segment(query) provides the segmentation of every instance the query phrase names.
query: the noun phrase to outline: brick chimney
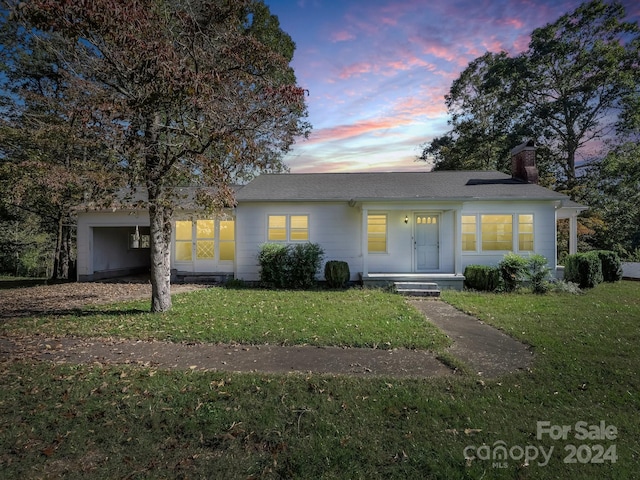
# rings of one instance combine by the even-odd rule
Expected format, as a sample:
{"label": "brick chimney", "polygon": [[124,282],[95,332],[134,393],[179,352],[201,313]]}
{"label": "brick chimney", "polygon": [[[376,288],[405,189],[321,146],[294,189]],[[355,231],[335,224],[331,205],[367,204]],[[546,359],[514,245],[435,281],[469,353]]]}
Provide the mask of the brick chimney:
{"label": "brick chimney", "polygon": [[535,157],[535,148],[533,139],[526,142],[516,147],[511,151],[512,159],[511,172],[514,179],[522,180],[528,183],[532,183],[537,184],[539,180]]}

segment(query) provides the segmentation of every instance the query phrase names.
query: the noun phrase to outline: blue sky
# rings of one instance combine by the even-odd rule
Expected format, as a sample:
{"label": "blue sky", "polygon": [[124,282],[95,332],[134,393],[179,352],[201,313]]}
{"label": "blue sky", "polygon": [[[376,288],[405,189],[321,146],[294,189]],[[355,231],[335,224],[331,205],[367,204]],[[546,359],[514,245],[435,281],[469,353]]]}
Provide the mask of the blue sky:
{"label": "blue sky", "polygon": [[[503,50],[515,55],[528,47],[530,32],[579,7],[581,1],[494,0],[265,0],[272,13],[278,16],[282,29],[291,35],[297,46],[293,64],[300,86],[309,90],[308,105],[313,130],[309,139],[299,141],[284,160],[293,172],[416,171],[429,169],[425,163],[414,161],[421,151],[420,145],[448,130],[444,97],[453,81],[470,62],[487,51],[498,52]],[[623,4],[632,20],[640,19],[640,1],[624,0]]]}

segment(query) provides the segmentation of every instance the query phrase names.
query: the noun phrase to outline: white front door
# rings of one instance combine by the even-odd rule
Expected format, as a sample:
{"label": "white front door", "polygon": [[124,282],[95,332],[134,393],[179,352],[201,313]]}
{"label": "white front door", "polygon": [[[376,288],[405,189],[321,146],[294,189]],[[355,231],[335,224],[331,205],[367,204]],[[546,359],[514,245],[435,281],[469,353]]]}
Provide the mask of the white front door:
{"label": "white front door", "polygon": [[440,216],[436,214],[414,214],[415,237],[414,245],[415,251],[416,271],[433,271],[439,269],[439,232]]}

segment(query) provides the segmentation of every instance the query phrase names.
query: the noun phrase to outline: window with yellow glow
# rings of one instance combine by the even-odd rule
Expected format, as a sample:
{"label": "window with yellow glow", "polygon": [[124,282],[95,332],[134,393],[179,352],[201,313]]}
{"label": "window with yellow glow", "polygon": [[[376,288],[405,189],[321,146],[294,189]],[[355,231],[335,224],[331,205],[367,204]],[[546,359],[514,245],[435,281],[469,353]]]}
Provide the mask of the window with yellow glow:
{"label": "window with yellow glow", "polygon": [[477,217],[474,215],[463,215],[461,219],[462,221],[462,251],[476,251],[477,247],[476,245],[477,231]]}
{"label": "window with yellow glow", "polygon": [[175,261],[180,262],[205,261],[209,262],[220,261],[233,261],[235,257],[235,224],[234,220],[199,219],[195,221],[175,221]]}
{"label": "window with yellow glow", "polygon": [[219,246],[220,252],[220,261],[233,261],[235,256],[235,224],[234,220],[222,220],[220,223]]}
{"label": "window with yellow glow", "polygon": [[534,251],[534,233],[533,214],[525,214],[523,215],[518,215],[518,247],[520,251]]}
{"label": "window with yellow glow", "polygon": [[290,216],[290,241],[308,241],[309,237],[308,226],[308,216],[304,215],[303,216],[295,215]]}
{"label": "window with yellow glow", "polygon": [[268,218],[268,241],[287,241],[287,231],[286,227],[287,221],[287,217],[284,215],[270,215]]}
{"label": "window with yellow glow", "polygon": [[481,215],[481,219],[482,251],[509,251],[513,249],[513,219],[512,215]]}
{"label": "window with yellow glow", "polygon": [[215,246],[214,242],[215,236],[215,225],[214,220],[196,220],[196,258],[200,260],[213,260],[215,257]]}
{"label": "window with yellow glow", "polygon": [[368,248],[368,253],[386,253],[387,249],[387,216],[378,214],[369,214],[367,217],[367,226]]}
{"label": "window with yellow glow", "polygon": [[192,261],[192,221],[176,221],[176,230],[175,234],[176,242],[176,261]]}
{"label": "window with yellow glow", "polygon": [[192,221],[176,221],[176,240],[192,240]]}
{"label": "window with yellow glow", "polygon": [[309,240],[309,219],[308,215],[268,215],[268,241],[283,242],[289,241],[294,242],[303,242]]}

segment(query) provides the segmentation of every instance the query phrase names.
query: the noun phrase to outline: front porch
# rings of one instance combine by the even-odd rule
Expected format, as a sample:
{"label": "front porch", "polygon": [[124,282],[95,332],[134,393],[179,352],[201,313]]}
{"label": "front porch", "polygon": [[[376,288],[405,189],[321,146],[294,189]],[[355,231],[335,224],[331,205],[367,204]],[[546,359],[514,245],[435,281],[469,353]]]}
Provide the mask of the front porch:
{"label": "front porch", "polygon": [[359,278],[362,285],[368,287],[386,287],[392,285],[397,282],[424,283],[433,283],[437,284],[439,289],[450,289],[463,291],[465,277],[461,274],[425,273],[374,273],[370,272],[366,273],[359,272]]}

